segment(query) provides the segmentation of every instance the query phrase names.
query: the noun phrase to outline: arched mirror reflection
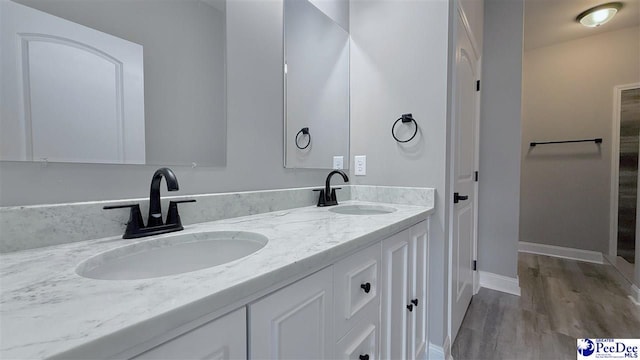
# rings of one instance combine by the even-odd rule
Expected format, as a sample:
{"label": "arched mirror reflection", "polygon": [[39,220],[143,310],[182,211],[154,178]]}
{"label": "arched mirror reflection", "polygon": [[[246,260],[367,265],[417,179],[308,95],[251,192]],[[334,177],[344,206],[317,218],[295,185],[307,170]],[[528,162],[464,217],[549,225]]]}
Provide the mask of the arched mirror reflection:
{"label": "arched mirror reflection", "polygon": [[226,162],[226,129],[225,0],[100,0],[84,1],[62,0],[0,0],[1,29],[0,42],[2,49],[0,59],[1,94],[0,129],[0,161],[37,161],[87,163],[145,164],[224,166]]}

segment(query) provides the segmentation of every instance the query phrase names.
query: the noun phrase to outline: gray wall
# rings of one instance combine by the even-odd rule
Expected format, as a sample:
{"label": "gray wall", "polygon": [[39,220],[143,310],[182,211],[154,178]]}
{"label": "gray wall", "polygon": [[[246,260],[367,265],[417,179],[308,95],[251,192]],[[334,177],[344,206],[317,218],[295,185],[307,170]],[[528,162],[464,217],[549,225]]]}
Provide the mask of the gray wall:
{"label": "gray wall", "polygon": [[72,0],[16,0],[16,2],[141,45],[144,47],[146,164],[190,164],[194,162],[206,166],[224,166],[226,161],[226,137],[225,98],[225,12],[203,2],[193,1],[153,0],[119,1],[105,0],[80,1]]}
{"label": "gray wall", "polygon": [[[227,141],[227,166],[223,168],[172,166],[179,179],[181,190],[176,194],[189,194],[323,185],[327,170],[283,169],[283,94],[282,71],[283,51],[282,28],[282,1],[232,1],[227,6],[228,120]],[[0,206],[23,205],[141,197],[148,196],[150,178],[157,166],[69,164],[54,164],[2,162],[0,166]]]}
{"label": "gray wall", "polygon": [[[350,12],[350,27],[352,39],[351,59],[351,156],[367,155],[367,176],[351,176],[353,184],[432,187],[436,189],[436,212],[431,221],[430,270],[432,275],[430,287],[432,295],[430,309],[430,341],[440,347],[446,335],[446,311],[447,247],[445,233],[445,215],[447,210],[444,202],[446,169],[448,28],[449,2],[445,0],[431,1],[388,1],[352,1]],[[391,136],[391,125],[402,113],[412,113],[420,128],[417,138],[405,145],[398,144]]]}
{"label": "gray wall", "polygon": [[[613,99],[613,86],[640,82],[640,54],[639,27],[633,27],[530,50],[524,53],[523,88],[521,227],[520,241],[553,245],[608,253]],[[528,149],[531,141],[602,137],[604,143],[597,147],[594,143],[549,145]]]}
{"label": "gray wall", "polygon": [[483,51],[481,101],[480,139],[478,213],[478,269],[513,278],[517,277],[517,265],[520,188],[521,102],[522,53],[523,39],[523,0],[485,0],[484,42]]}

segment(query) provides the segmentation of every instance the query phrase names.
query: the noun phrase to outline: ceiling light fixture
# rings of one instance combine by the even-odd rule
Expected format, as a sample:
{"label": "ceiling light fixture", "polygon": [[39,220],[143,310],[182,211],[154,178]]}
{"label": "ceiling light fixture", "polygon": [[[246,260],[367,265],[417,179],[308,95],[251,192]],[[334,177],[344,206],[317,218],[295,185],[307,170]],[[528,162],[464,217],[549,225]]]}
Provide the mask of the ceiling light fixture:
{"label": "ceiling light fixture", "polygon": [[577,16],[576,20],[586,27],[597,27],[611,20],[614,16],[622,7],[622,3],[618,2],[613,2],[611,3],[603,4],[589,9],[583,12]]}

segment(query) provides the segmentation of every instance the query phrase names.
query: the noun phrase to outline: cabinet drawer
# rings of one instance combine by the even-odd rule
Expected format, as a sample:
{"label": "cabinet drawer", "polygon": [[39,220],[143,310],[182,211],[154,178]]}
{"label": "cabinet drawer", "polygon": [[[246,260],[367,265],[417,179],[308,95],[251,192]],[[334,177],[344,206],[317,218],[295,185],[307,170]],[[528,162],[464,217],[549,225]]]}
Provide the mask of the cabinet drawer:
{"label": "cabinet drawer", "polygon": [[160,345],[133,358],[134,359],[214,359],[218,360],[237,359],[246,359],[246,307],[242,308],[203,325],[193,330]]}
{"label": "cabinet drawer", "polygon": [[343,337],[355,324],[364,321],[372,321],[378,319],[371,319],[371,314],[378,314],[379,304],[379,291],[378,287],[380,272],[381,244],[376,244],[344,259],[334,265],[335,323],[335,336],[336,341]]}
{"label": "cabinet drawer", "polygon": [[336,359],[353,360],[374,360],[378,359],[378,355],[377,351],[378,347],[378,321],[369,321],[358,325],[353,329],[337,344],[336,351]]}

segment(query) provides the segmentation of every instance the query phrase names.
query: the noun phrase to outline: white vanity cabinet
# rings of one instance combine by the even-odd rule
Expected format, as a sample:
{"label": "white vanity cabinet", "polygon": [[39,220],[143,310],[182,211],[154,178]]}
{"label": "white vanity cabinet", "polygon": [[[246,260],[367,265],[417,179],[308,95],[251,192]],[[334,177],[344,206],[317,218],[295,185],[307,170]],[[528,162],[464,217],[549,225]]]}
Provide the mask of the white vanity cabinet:
{"label": "white vanity cabinet", "polygon": [[387,239],[382,242],[381,308],[381,359],[424,359],[426,355],[428,334],[427,311],[428,268],[427,264],[428,252],[428,222],[424,221]]}
{"label": "white vanity cabinet", "polygon": [[361,355],[372,360],[377,358],[377,344],[379,316],[379,304],[378,285],[381,249],[379,243],[344,259],[334,265],[273,293],[249,306],[250,359],[359,359]]}
{"label": "white vanity cabinet", "polygon": [[428,341],[427,309],[428,267],[428,221],[424,221],[346,258],[331,266],[265,297],[249,306],[249,357],[253,359],[353,359],[357,360],[394,359],[425,359]]}
{"label": "white vanity cabinet", "polygon": [[249,358],[254,359],[329,359],[333,358],[334,345],[332,320],[333,312],[333,267],[330,266],[310,276],[277,291],[254,303],[249,305]]}
{"label": "white vanity cabinet", "polygon": [[134,359],[202,359],[213,360],[246,359],[247,340],[246,335],[246,308],[243,307],[169,341],[159,345],[133,358]]}
{"label": "white vanity cabinet", "polygon": [[139,355],[136,359],[322,359],[366,360],[389,359],[425,359],[428,341],[427,325],[428,235],[428,221],[424,221],[382,241],[357,252],[321,270],[271,293],[221,318],[215,320]]}

